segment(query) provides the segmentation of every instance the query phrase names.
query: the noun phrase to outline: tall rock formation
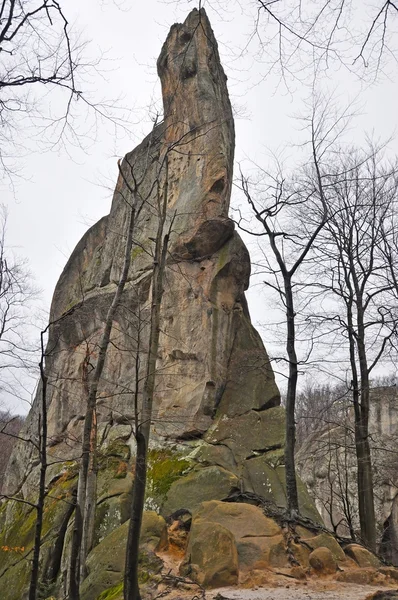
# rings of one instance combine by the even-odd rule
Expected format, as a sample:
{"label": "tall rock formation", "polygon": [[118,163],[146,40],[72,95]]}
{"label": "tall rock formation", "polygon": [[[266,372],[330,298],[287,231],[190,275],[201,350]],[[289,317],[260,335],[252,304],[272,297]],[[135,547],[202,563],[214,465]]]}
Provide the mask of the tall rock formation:
{"label": "tall rock formation", "polygon": [[[49,417],[50,454],[68,459],[76,458],[85,413],[87,380],[96,358],[96,345],[103,328],[107,309],[114,295],[123,262],[126,228],[131,204],[136,203],[140,210],[135,229],[128,282],[114,324],[104,372],[98,394],[98,418],[101,443],[120,434],[125,439],[134,414],[134,391],[137,384],[140,397],[148,344],[147,327],[154,241],[158,223],[158,202],[165,185],[166,159],[168,164],[168,188],[166,229],[172,224],[162,306],[160,350],[157,363],[157,389],[155,399],[153,430],[156,443],[171,445],[189,441],[188,446],[206,447],[206,452],[223,454],[239,476],[246,457],[283,447],[283,411],[278,408],[280,399],[266,352],[259,336],[251,324],[244,293],[249,284],[250,262],[248,252],[228,216],[232,179],[234,147],[234,124],[226,84],[226,77],[221,67],[216,42],[205,12],[193,10],[183,25],[172,26],[158,60],[158,71],[162,84],[165,117],[133,152],[127,154],[122,162],[110,213],[89,230],[75,248],[56,286],[51,311],[46,366],[50,380]],[[8,480],[9,492],[14,493],[26,473],[29,450],[18,448],[11,461]],[[37,428],[37,399],[25,429],[29,435],[35,435]],[[231,433],[235,428],[240,439],[239,443]],[[137,354],[140,362],[138,378],[136,372]],[[273,426],[266,427],[272,413]]]}
{"label": "tall rock formation", "polygon": [[[122,268],[128,219],[132,204],[137,212],[129,277],[113,325],[104,371],[100,382],[97,406],[99,457],[98,497],[95,544],[105,543],[128,518],[133,480],[131,456],[135,453],[134,426],[135,396],[140,406],[148,345],[148,326],[154,242],[158,225],[160,199],[167,192],[166,228],[171,230],[161,314],[161,325],[147,491],[147,507],[166,516],[181,508],[192,512],[204,502],[223,499],[235,491],[252,492],[282,507],[286,505],[283,459],[284,413],[269,361],[260,337],[252,326],[244,293],[249,284],[250,266],[249,254],[228,216],[234,156],[234,124],[224,75],[210,23],[203,9],[192,11],[184,23],[172,26],[157,63],[162,86],[164,117],[137,148],[123,158],[110,213],[93,226],[76,246],[56,286],[51,311],[45,370],[49,378],[48,409],[49,454],[48,491],[41,570],[60,581],[65,579],[71,518],[71,499],[75,488],[88,384],[97,356],[97,346]],[[30,501],[35,499],[39,465],[34,444],[19,442],[10,461],[6,484],[8,494]],[[2,545],[28,551],[33,542],[34,511],[29,505],[10,502],[2,507],[0,523]],[[7,556],[0,571],[1,598],[22,598],[25,581],[22,562]],[[22,435],[37,442],[40,389]],[[83,597],[89,600],[112,582],[95,575],[95,585],[87,584]],[[318,518],[303,487],[299,488],[302,513]],[[10,581],[20,581],[19,596],[10,591]],[[109,578],[115,569],[103,568]]]}

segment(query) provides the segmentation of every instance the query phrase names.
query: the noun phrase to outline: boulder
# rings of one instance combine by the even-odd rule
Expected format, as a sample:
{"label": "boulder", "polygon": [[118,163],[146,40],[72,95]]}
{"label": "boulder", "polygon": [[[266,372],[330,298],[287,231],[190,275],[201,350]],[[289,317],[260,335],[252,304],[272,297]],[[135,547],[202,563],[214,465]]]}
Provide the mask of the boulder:
{"label": "boulder", "polygon": [[236,585],[238,581],[238,554],[234,538],[231,532],[218,524],[200,521],[196,521],[192,527],[185,559],[180,568],[181,574],[190,578],[208,588]]}
{"label": "boulder", "polygon": [[275,521],[265,516],[264,512],[258,507],[249,504],[213,501],[203,502],[195,513],[193,522],[204,521],[218,523],[230,531],[236,540],[241,538],[266,537],[273,536],[281,534],[281,529]]}
{"label": "boulder", "polygon": [[241,538],[237,541],[237,545],[239,561],[239,566],[241,570],[249,570],[273,567],[278,568],[286,568],[290,566],[286,549],[286,544],[283,535],[276,535],[271,537],[246,537]]}
{"label": "boulder", "polygon": [[288,562],[285,544],[280,526],[273,520],[265,516],[262,509],[252,505],[241,503],[234,503],[215,501],[202,503],[194,515],[192,526],[203,523],[220,525],[232,534],[238,551],[239,568],[245,570],[260,568],[265,565],[280,567],[288,566]]}
{"label": "boulder", "polygon": [[332,535],[326,533],[322,533],[312,537],[307,538],[303,538],[305,545],[313,550],[320,548],[325,548],[329,549],[335,561],[344,561],[346,558],[344,552],[336,540]]}
{"label": "boulder", "polygon": [[383,566],[378,569],[378,571],[387,577],[395,581],[398,581],[398,568],[389,566]]}
{"label": "boulder", "polygon": [[342,572],[337,575],[337,581],[361,585],[368,585],[372,583],[377,575],[377,570],[370,568],[358,568],[356,569],[350,569]]}
{"label": "boulder", "polygon": [[234,474],[218,466],[210,466],[212,467],[199,468],[180,478],[172,483],[168,492],[166,500],[161,511],[163,515],[167,516],[180,509],[188,509],[191,513],[198,508],[202,502],[215,499],[221,499],[227,497],[231,492],[239,487],[239,480]]}
{"label": "boulder", "polygon": [[261,453],[283,447],[285,442],[285,412],[283,408],[278,406],[260,412],[252,410],[242,415],[233,418],[225,416],[218,421],[208,434],[207,440],[214,444],[222,444],[228,447],[232,452],[237,463],[239,463],[248,458],[254,458]]}
{"label": "boulder", "polygon": [[336,572],[337,568],[337,562],[332,553],[330,549],[325,547],[317,547],[309,556],[309,564],[317,573],[322,574],[332,574]]}
{"label": "boulder", "polygon": [[372,553],[362,546],[358,544],[349,544],[344,550],[347,556],[353,559],[358,565],[358,566],[363,568],[370,567],[375,569],[379,568],[381,563],[377,557]]}
{"label": "boulder", "polygon": [[[125,555],[129,521],[115,529],[100,542],[90,553],[87,560],[88,575],[82,584],[81,593],[82,600],[96,600],[100,593],[122,582],[125,565]],[[144,513],[140,541],[140,577],[141,583],[146,583],[161,570],[163,563],[153,551],[167,548],[167,528],[164,519],[156,513],[149,511]]]}

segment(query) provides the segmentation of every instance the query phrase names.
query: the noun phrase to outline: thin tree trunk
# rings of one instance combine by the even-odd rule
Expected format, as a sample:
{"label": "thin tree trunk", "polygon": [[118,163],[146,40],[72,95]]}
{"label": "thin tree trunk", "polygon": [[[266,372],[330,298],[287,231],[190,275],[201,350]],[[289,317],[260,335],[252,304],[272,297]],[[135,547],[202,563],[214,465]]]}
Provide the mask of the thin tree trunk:
{"label": "thin tree trunk", "polygon": [[369,392],[370,387],[365,344],[365,330],[363,324],[363,315],[362,306],[358,306],[358,329],[357,346],[361,379],[360,402],[360,417],[358,427],[358,444],[359,448],[358,473],[358,483],[359,511],[361,534],[364,542],[368,545],[370,549],[376,552],[376,523],[374,503],[373,482],[371,452],[369,442],[369,407],[370,403]]}
{"label": "thin tree trunk", "polygon": [[137,447],[132,505],[126,552],[124,587],[124,600],[141,600],[138,577],[139,546],[140,534],[145,496],[147,460],[151,425],[153,400],[156,376],[156,366],[159,344],[161,303],[163,294],[163,278],[168,248],[169,232],[163,237],[167,206],[168,190],[168,160],[166,155],[165,160],[165,179],[162,203],[159,202],[159,217],[157,234],[156,238],[152,280],[149,347],[143,395],[141,422],[136,424],[136,433]]}
{"label": "thin tree trunk", "polygon": [[[95,464],[95,456],[91,462],[91,456],[96,453],[96,440],[93,436],[93,430],[95,419],[95,413],[97,393],[105,362],[106,354],[110,339],[113,321],[126,283],[131,260],[131,253],[136,212],[136,208],[133,204],[130,211],[125,250],[123,267],[119,282],[106,318],[104,330],[99,345],[98,358],[90,386],[83,432],[82,457],[79,478],[75,519],[72,537],[72,544],[70,570],[70,589],[69,594],[70,600],[80,600],[80,581],[85,572],[85,562],[87,555],[82,553],[82,539],[86,537],[85,552],[91,546],[87,529],[92,526],[92,519],[85,519],[85,513],[88,491],[88,478],[90,463]],[[93,468],[90,486],[90,491],[95,495],[96,485],[96,472]],[[88,501],[92,509],[95,510],[96,498],[91,496]]]}
{"label": "thin tree trunk", "polygon": [[87,571],[85,563],[88,555],[92,548],[94,538],[95,522],[95,515],[97,492],[97,453],[96,449],[97,443],[97,420],[96,411],[94,408],[90,445],[90,458],[87,476],[86,499],[84,510],[84,518],[82,538],[81,556],[80,561],[80,581],[82,582],[87,575]]}
{"label": "thin tree trunk", "polygon": [[45,484],[47,465],[47,392],[48,378],[45,371],[45,366],[44,362],[45,358],[44,344],[43,337],[45,332],[41,332],[41,359],[39,364],[41,380],[41,413],[39,416],[39,440],[40,466],[39,493],[36,510],[37,514],[31,575],[29,594],[29,600],[36,600],[37,595],[41,538],[43,519],[45,496]]}
{"label": "thin tree trunk", "polygon": [[286,491],[287,497],[287,508],[290,515],[295,517],[299,512],[299,508],[297,486],[295,467],[295,440],[296,434],[295,409],[298,376],[297,357],[295,346],[295,318],[293,296],[290,278],[288,274],[284,275],[284,285],[286,297],[287,335],[287,343],[286,347],[289,361],[289,371],[286,401],[286,428],[285,461]]}

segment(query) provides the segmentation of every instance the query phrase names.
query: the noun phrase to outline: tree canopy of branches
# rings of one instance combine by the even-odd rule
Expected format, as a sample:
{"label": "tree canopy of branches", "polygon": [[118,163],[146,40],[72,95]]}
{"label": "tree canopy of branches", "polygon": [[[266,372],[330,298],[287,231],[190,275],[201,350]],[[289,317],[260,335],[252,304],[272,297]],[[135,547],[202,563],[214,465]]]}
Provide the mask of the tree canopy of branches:
{"label": "tree canopy of branches", "polygon": [[[26,151],[26,132],[31,128],[38,134],[35,142],[43,148],[73,144],[81,146],[83,137],[96,126],[96,119],[111,119],[121,124],[121,120],[115,118],[115,103],[97,103],[91,99],[87,89],[89,77],[95,73],[101,58],[88,59],[85,52],[87,44],[73,34],[61,1],[53,0],[1,0],[0,5],[0,177],[6,177],[13,185],[13,176],[18,170],[18,160]],[[23,144],[19,141],[22,128],[25,134]],[[90,113],[95,115],[94,119],[89,118]],[[49,99],[49,91],[51,96],[51,105]],[[85,126],[80,130],[82,122]]]}
{"label": "tree canopy of branches", "polygon": [[0,387],[5,395],[26,399],[24,391],[24,380],[32,364],[35,353],[27,337],[27,327],[32,324],[32,316],[33,302],[37,294],[35,290],[25,261],[14,254],[7,244],[7,210],[3,205],[0,209]]}
{"label": "tree canopy of branches", "polygon": [[348,379],[355,416],[355,440],[357,459],[359,513],[362,537],[371,548],[376,549],[376,525],[374,507],[371,456],[369,440],[370,378],[375,368],[391,348],[391,342],[396,339],[398,325],[395,292],[391,279],[391,265],[386,261],[385,248],[389,246],[389,237],[391,233],[391,219],[395,212],[398,195],[398,171],[396,165],[383,164],[380,152],[370,147],[367,153],[352,151],[349,156],[338,159],[328,175],[328,188],[332,205],[329,212],[329,220],[314,249],[315,276],[328,301],[323,303],[324,309],[318,313],[319,319],[318,326],[326,325],[328,330],[328,347],[337,346],[339,353],[343,346],[349,360],[349,375]]}
{"label": "tree canopy of branches", "polygon": [[240,52],[244,56],[250,53],[262,66],[262,75],[264,79],[273,71],[279,72],[282,81],[287,87],[296,80],[305,81],[308,74],[306,69],[326,70],[335,65],[342,65],[365,77],[367,71],[374,78],[390,59],[396,55],[397,50],[395,34],[398,15],[398,3],[391,0],[364,1],[358,0],[269,0],[253,0],[247,3],[236,0],[232,3],[224,0],[209,0],[208,4],[216,11],[240,12],[247,17],[250,23],[245,47]]}

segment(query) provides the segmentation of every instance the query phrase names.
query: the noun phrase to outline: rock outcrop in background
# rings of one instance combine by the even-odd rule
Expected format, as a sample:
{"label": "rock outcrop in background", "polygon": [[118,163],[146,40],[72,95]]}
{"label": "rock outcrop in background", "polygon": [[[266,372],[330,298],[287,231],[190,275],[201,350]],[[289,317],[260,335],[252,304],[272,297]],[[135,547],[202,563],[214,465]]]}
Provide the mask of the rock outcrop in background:
{"label": "rock outcrop in background", "polygon": [[[349,560],[334,538],[317,527],[321,520],[304,486],[299,482],[301,514],[313,520],[292,535],[278,518],[286,504],[284,465],[284,412],[266,351],[250,320],[244,293],[249,284],[250,266],[249,254],[228,216],[234,152],[234,126],[230,102],[213,32],[204,11],[193,10],[183,24],[173,25],[157,62],[164,102],[164,119],[122,162],[109,216],[104,217],[86,233],[73,252],[57,284],[52,303],[46,361],[49,389],[48,404],[49,462],[41,560],[43,594],[65,597],[73,509],[88,384],[96,358],[97,344],[121,273],[130,205],[139,206],[128,280],[112,329],[111,340],[98,393],[98,487],[94,547],[88,558],[88,576],[82,586],[82,600],[94,600],[105,590],[113,590],[113,599],[121,592],[126,534],[133,486],[134,422],[135,398],[140,405],[147,352],[153,248],[159,217],[159,200],[167,186],[166,228],[172,225],[163,295],[146,503],[142,535],[141,574],[144,582],[155,581],[163,563],[156,553],[170,545],[183,559],[180,572],[207,586],[237,583],[242,573],[254,568],[310,566],[312,552],[322,549],[312,562],[334,571]],[[28,504],[9,500],[0,509],[1,548],[0,595],[5,600],[24,599],[29,576],[25,560],[33,545],[35,510]],[[39,466],[34,444],[19,441],[10,460],[5,485],[7,494],[32,503],[36,498]],[[37,441],[40,390],[22,432],[24,439]],[[275,518],[264,515],[267,506]]]}
{"label": "rock outcrop in background", "polygon": [[[331,528],[335,528],[339,535],[350,536],[350,526],[359,539],[359,519],[358,512],[353,409],[349,402],[345,405],[340,401],[339,414],[320,416],[317,428],[302,445],[297,454],[297,468],[307,486],[326,525]],[[375,504],[378,540],[380,553],[389,561],[398,566],[398,499],[397,495],[398,475],[396,452],[398,436],[398,394],[395,386],[372,388],[370,407],[370,441],[374,474]]]}

